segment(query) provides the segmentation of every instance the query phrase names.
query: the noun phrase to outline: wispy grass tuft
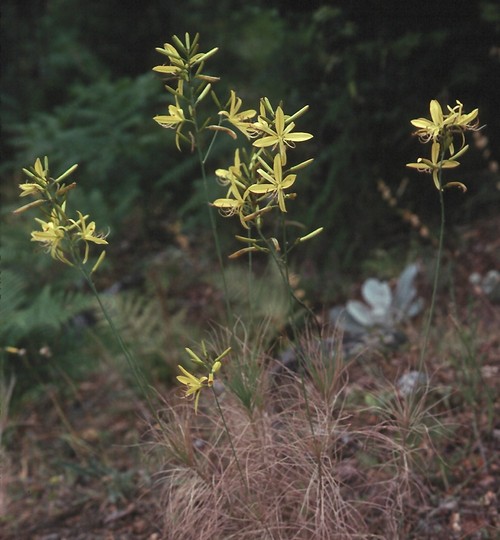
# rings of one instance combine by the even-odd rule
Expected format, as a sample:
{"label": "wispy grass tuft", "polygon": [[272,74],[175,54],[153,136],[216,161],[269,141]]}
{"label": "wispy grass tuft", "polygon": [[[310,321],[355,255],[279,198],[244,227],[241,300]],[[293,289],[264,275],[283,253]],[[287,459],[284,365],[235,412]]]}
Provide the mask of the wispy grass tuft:
{"label": "wispy grass tuft", "polygon": [[[413,423],[408,423],[407,411],[385,412],[378,422],[373,423],[374,410],[363,409],[373,419],[363,427],[358,413],[346,405],[346,396],[349,391],[346,365],[339,355],[335,370],[326,367],[325,356],[332,352],[304,343],[301,354],[307,370],[303,379],[295,371],[277,381],[270,364],[263,372],[263,379],[276,381],[268,391],[262,407],[253,409],[252,416],[228,384],[218,397],[227,425],[227,431],[209,393],[202,395],[197,417],[188,403],[170,405],[162,426],[157,430],[158,444],[162,449],[163,464],[159,482],[163,496],[160,510],[164,521],[164,534],[166,539],[266,539],[300,539],[401,538],[408,521],[407,511],[414,508],[421,485],[415,454],[419,453],[419,446],[408,441],[427,412],[423,408],[413,412]],[[228,436],[229,430],[248,488],[241,481]],[[318,466],[318,459],[321,463],[321,475]]]}

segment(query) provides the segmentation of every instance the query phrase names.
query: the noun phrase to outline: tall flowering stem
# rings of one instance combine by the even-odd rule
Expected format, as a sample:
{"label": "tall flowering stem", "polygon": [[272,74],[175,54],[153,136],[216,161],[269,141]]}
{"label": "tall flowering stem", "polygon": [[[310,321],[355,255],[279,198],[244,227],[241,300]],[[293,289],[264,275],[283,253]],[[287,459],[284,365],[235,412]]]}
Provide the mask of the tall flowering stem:
{"label": "tall flowering stem", "polygon": [[[234,164],[225,169],[219,169],[215,172],[218,182],[227,188],[226,196],[217,199],[211,203],[224,217],[237,216],[247,235],[236,237],[246,245],[232,254],[231,259],[246,254],[249,258],[250,271],[252,252],[281,251],[277,239],[263,237],[262,232],[263,218],[271,212],[278,211],[282,215],[287,213],[287,203],[297,196],[290,191],[297,179],[297,171],[307,166],[313,160],[307,160],[292,167],[288,167],[288,154],[297,144],[312,139],[312,134],[296,131],[296,121],[307,111],[308,105],[293,114],[286,114],[281,103],[275,108],[266,97],[261,99],[259,109],[244,108],[242,100],[233,89],[226,104],[222,105],[213,88],[219,77],[204,74],[205,61],[217,52],[217,47],[206,53],[199,53],[198,34],[193,39],[187,34],[182,42],[177,36],[156,51],[168,58],[167,64],[152,68],[166,77],[166,89],[173,96],[174,104],[168,105],[168,114],[155,116],[154,120],[163,127],[175,130],[176,147],[180,150],[183,144],[198,154],[206,197],[209,193],[206,162],[216,136],[220,132],[235,140],[243,136],[248,148],[239,148],[235,151]],[[221,268],[229,322],[232,318],[216,222],[211,208],[209,214],[219,263]],[[219,108],[217,122],[202,113],[201,106],[209,95]],[[282,246],[286,250],[284,264],[288,264],[286,257],[289,251],[299,243],[319,233],[320,229],[297,240],[290,246]],[[206,153],[203,148],[203,139],[206,131],[213,133]],[[283,257],[278,265],[282,278],[287,279],[288,268],[283,274]],[[251,230],[257,230],[259,238],[252,238]]]}
{"label": "tall flowering stem", "polygon": [[[288,154],[297,144],[312,139],[311,134],[295,130],[295,121],[308,110],[308,105],[291,115],[285,114],[283,106],[273,107],[267,98],[261,99],[259,109],[260,113],[255,121],[256,112],[251,108],[239,113],[242,101],[232,91],[228,111],[219,112],[228,123],[243,133],[251,144],[250,149],[237,149],[235,153],[234,164],[227,169],[220,169],[215,171],[220,183],[228,189],[225,197],[217,199],[213,203],[224,217],[238,216],[241,224],[248,233],[244,236],[237,235],[236,239],[246,245],[232,254],[230,258],[246,255],[250,258],[253,253],[268,253],[276,265],[290,298],[295,300],[316,320],[310,310],[295,294],[290,284],[289,277],[288,257],[290,252],[301,243],[321,233],[322,227],[289,243],[287,236],[285,216],[288,212],[288,203],[296,198],[297,194],[289,191],[295,186],[299,171],[309,165],[313,160],[309,159],[294,166],[288,166]],[[277,212],[282,234],[281,245],[277,238],[265,236],[264,225]],[[250,231],[255,231],[257,237],[253,238]]]}
{"label": "tall flowering stem", "polygon": [[48,157],[42,160],[38,157],[32,167],[23,169],[27,182],[20,184],[20,198],[29,196],[35,200],[13,211],[17,214],[37,208],[43,219],[36,217],[35,221],[40,225],[41,230],[34,230],[31,234],[31,240],[42,245],[52,258],[77,269],[85,280],[96,299],[101,310],[126,359],[133,374],[153,413],[155,409],[151,401],[147,382],[132,353],[125,343],[103,303],[93,281],[92,276],[104,259],[105,251],[101,252],[91,269],[88,268],[91,246],[98,247],[108,244],[104,234],[96,232],[96,223],[88,220],[89,216],[77,211],[75,218],[70,218],[66,207],[68,195],[76,186],[76,182],[64,183],[78,169],[76,164],[56,178],[50,176]]}
{"label": "tall flowering stem", "polygon": [[[211,203],[223,217],[237,216],[245,233],[235,238],[245,245],[230,255],[231,259],[244,255],[248,257],[250,310],[250,320],[253,321],[251,290],[252,257],[254,253],[269,254],[276,265],[287,291],[291,315],[293,300],[297,301],[312,317],[321,335],[321,330],[310,308],[297,297],[290,283],[288,256],[295,247],[321,233],[322,227],[289,242],[285,217],[290,203],[298,195],[291,190],[295,187],[299,171],[312,163],[312,158],[290,167],[289,154],[297,144],[310,140],[313,135],[296,129],[296,122],[308,109],[307,105],[292,114],[287,114],[282,103],[274,107],[266,96],[259,101],[259,110],[243,107],[243,101],[233,89],[226,103],[222,105],[211,86],[218,78],[203,74],[204,62],[218,50],[213,49],[207,53],[198,53],[198,34],[192,40],[187,33],[183,42],[175,36],[157,51],[168,58],[168,64],[153,68],[167,77],[166,89],[174,98],[174,104],[169,105],[167,115],[158,115],[153,119],[163,127],[175,130],[175,139],[178,150],[184,144],[198,153],[206,196],[209,192],[206,165],[206,161],[217,133],[225,134],[235,141],[242,137],[245,144],[235,149],[233,163],[226,168],[216,169],[215,175],[218,182],[226,191],[225,196],[218,198]],[[196,411],[199,397],[204,387],[212,387],[213,371],[198,378],[181,367],[182,374],[177,378],[186,388],[185,396],[194,398]],[[210,94],[219,109],[217,122],[200,114],[200,106]],[[277,214],[282,232],[282,245],[275,237],[265,235],[267,220]],[[219,412],[230,441],[234,457],[243,480],[244,478],[225,418],[217,397],[214,393]],[[215,221],[209,213],[221,270],[223,265]],[[204,131],[213,131],[213,136],[206,152],[201,148]],[[193,361],[207,368],[207,361],[191,355]],[[229,319],[231,320],[226,283],[223,275]],[[315,435],[311,419],[312,436]]]}
{"label": "tall flowering stem", "polygon": [[[463,113],[463,104],[457,100],[455,107],[447,106],[447,114],[443,113],[442,107],[437,100],[431,100],[430,105],[430,113],[431,119],[421,118],[412,120],[411,124],[418,129],[415,133],[423,143],[431,143],[431,158],[418,158],[417,162],[407,164],[407,166],[431,175],[435,187],[439,192],[440,214],[440,228],[438,249],[430,308],[425,331],[423,345],[420,358],[420,369],[423,366],[435,309],[444,243],[445,215],[444,190],[455,186],[466,193],[467,189],[463,182],[455,181],[443,183],[443,169],[454,169],[460,165],[457,159],[463,155],[468,149],[465,139],[465,131],[478,130],[478,108],[469,113]],[[455,147],[458,138],[459,148]]]}
{"label": "tall flowering stem", "polygon": [[[209,202],[209,189],[206,163],[215,140],[219,131],[220,125],[212,125],[210,117],[200,119],[200,106],[209,95],[215,96],[212,85],[218,81],[218,77],[207,75],[203,73],[205,62],[219,50],[215,47],[206,53],[199,53],[199,35],[197,34],[192,38],[187,32],[183,41],[176,36],[172,36],[172,43],[165,43],[163,47],[155,50],[168,58],[168,64],[154,67],[154,71],[166,76],[167,82],[165,87],[174,99],[174,104],[168,106],[169,115],[158,115],[153,118],[162,127],[175,130],[175,144],[179,151],[183,142],[192,151],[196,151],[200,167],[207,203]],[[222,278],[228,323],[232,324],[232,314],[229,299],[223,259],[215,217],[211,207],[208,207],[209,218]],[[211,130],[211,139],[205,152],[203,146],[203,133]]]}

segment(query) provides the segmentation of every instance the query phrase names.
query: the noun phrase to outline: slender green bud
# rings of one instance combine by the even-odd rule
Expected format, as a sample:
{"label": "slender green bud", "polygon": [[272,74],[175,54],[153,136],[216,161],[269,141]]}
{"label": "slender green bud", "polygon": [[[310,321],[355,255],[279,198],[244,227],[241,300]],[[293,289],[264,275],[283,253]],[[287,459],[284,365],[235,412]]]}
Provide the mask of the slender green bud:
{"label": "slender green bud", "polygon": [[91,274],[93,274],[98,268],[100,266],[106,255],[106,251],[102,251],[98,259],[91,270]]}
{"label": "slender green bud", "polygon": [[204,366],[206,365],[204,361],[193,351],[189,348],[185,348],[186,351],[194,362],[199,365]]}
{"label": "slender green bud", "polygon": [[74,164],[66,171],[56,179],[55,178],[54,182],[57,183],[68,177],[70,175],[78,168],[78,164]]}
{"label": "slender green bud", "polygon": [[298,170],[302,169],[306,167],[314,161],[314,158],[311,158],[294,166],[289,169],[288,168],[288,172],[294,172]]}
{"label": "slender green bud", "polygon": [[258,239],[246,237],[238,235],[235,235],[235,238],[241,242],[253,244],[258,242]]}
{"label": "slender green bud", "polygon": [[196,100],[195,105],[196,105],[202,101],[210,91],[211,87],[211,85],[212,84],[208,83],[203,90]]}
{"label": "slender green bud", "polygon": [[324,228],[322,227],[319,228],[306,235],[302,237],[298,238],[297,242],[300,243],[311,239],[318,235],[322,232]]}
{"label": "slender green bud", "polygon": [[[232,348],[230,347],[229,347],[226,349],[215,359],[214,364],[219,363],[220,365],[220,360],[221,360],[231,352]],[[212,368],[213,371],[217,371],[215,370]]]}
{"label": "slender green bud", "polygon": [[218,52],[218,48],[216,47],[205,53],[201,54],[193,63],[193,65],[203,62],[214,55]]}
{"label": "slender green bud", "polygon": [[288,118],[286,119],[286,123],[289,123],[295,120],[304,114],[309,109],[309,105],[307,105],[303,107],[298,111]]}
{"label": "slender green bud", "polygon": [[18,214],[28,210],[42,205],[46,203],[47,201],[43,199],[39,199],[35,201],[34,201],[23,206],[13,211],[13,214]]}

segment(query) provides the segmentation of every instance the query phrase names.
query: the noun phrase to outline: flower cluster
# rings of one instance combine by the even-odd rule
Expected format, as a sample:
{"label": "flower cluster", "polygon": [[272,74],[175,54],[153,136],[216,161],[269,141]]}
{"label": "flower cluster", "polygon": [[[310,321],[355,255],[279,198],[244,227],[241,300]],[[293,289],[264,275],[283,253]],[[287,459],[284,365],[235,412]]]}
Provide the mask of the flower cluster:
{"label": "flower cluster", "polygon": [[199,130],[195,113],[196,107],[211,91],[211,85],[220,79],[202,73],[205,61],[216,53],[218,49],[214,48],[205,53],[198,52],[199,46],[199,37],[197,33],[192,41],[190,37],[186,32],[184,44],[176,35],[172,37],[173,44],[165,43],[163,47],[155,50],[168,58],[169,64],[154,66],[153,71],[167,75],[167,80],[176,81],[176,86],[166,85],[166,89],[174,96],[175,104],[168,106],[168,115],[158,115],[153,118],[162,127],[176,130],[176,146],[180,151],[180,141],[182,140],[193,146],[193,138],[192,131],[186,135],[183,131],[184,126],[190,126],[193,131]]}
{"label": "flower cluster", "polygon": [[[477,118],[478,114],[478,108],[469,113],[463,113],[463,104],[458,101],[456,107],[447,106],[448,114],[444,114],[438,100],[431,100],[430,105],[430,111],[431,119],[420,118],[410,121],[417,129],[416,134],[423,143],[432,142],[430,159],[424,158],[418,158],[417,162],[407,164],[407,166],[432,175],[436,189],[441,191],[445,188],[454,186],[466,191],[466,186],[460,182],[449,182],[443,185],[441,181],[441,170],[448,168],[455,168],[461,164],[456,160],[467,151],[469,146],[465,144],[465,132],[469,130],[478,130]],[[458,135],[460,139],[460,148],[455,152],[455,139]]]}
{"label": "flower cluster", "polygon": [[[212,131],[214,137],[219,133],[225,133],[235,140],[242,134],[250,148],[236,148],[233,164],[226,169],[216,169],[215,174],[218,182],[228,189],[225,196],[217,199],[211,203],[225,217],[238,216],[242,225],[247,231],[253,227],[261,230],[262,216],[275,208],[282,213],[287,213],[287,201],[295,198],[296,194],[290,191],[295,184],[297,176],[296,172],[310,164],[313,160],[309,159],[292,167],[288,167],[288,152],[298,143],[310,140],[313,136],[309,133],[297,131],[295,121],[308,110],[308,105],[291,115],[285,113],[282,103],[274,109],[268,98],[261,98],[259,112],[252,108],[244,109],[242,100],[233,89],[226,104],[222,106],[211,85],[219,78],[202,74],[205,61],[218,51],[214,48],[206,53],[198,53],[198,34],[192,41],[187,33],[184,42],[174,35],[171,42],[156,50],[169,58],[169,64],[152,68],[157,72],[166,74],[169,80],[177,81],[176,85],[166,85],[167,90],[174,96],[175,103],[168,106],[168,115],[159,115],[153,118],[163,127],[176,130],[176,145],[180,149],[180,141],[184,140],[193,148],[198,142],[198,135],[204,130]],[[200,120],[199,105],[209,93],[219,109],[217,124],[210,117]],[[236,256],[249,251],[269,251],[269,242],[257,239],[236,237],[250,245],[231,256]],[[298,238],[294,245],[318,234],[322,229]],[[278,252],[282,249],[273,237],[272,242]]]}
{"label": "flower cluster", "polygon": [[194,363],[205,369],[208,375],[197,377],[180,365],[178,367],[182,374],[177,376],[177,380],[185,386],[184,395],[187,398],[194,398],[194,404],[195,412],[197,412],[200,393],[203,388],[209,388],[213,386],[215,373],[219,371],[222,365],[221,360],[231,352],[231,347],[225,350],[213,360],[208,355],[204,342],[202,342],[202,350],[204,359],[200,358],[195,352],[188,348],[185,349]]}
{"label": "flower cluster", "polygon": [[[260,113],[255,121],[256,112],[250,109],[240,113],[241,101],[232,90],[228,111],[224,110],[218,112],[222,119],[238,129],[252,142],[250,151],[236,150],[233,165],[227,169],[217,169],[216,175],[220,183],[228,188],[225,197],[217,199],[212,203],[224,217],[237,215],[243,227],[248,230],[253,226],[260,230],[262,216],[272,210],[277,209],[282,213],[287,213],[287,200],[295,199],[296,193],[290,192],[296,181],[297,176],[296,172],[310,164],[313,160],[309,159],[291,167],[287,167],[288,151],[294,148],[297,143],[312,139],[312,134],[295,131],[295,120],[309,109],[307,105],[292,115],[286,115],[281,104],[275,110],[267,98],[262,98],[260,104]],[[251,245],[236,252],[233,257],[251,251],[269,251],[258,239],[237,236],[238,239]],[[312,233],[296,240],[296,244],[320,233],[321,228]],[[277,251],[281,251],[277,240],[272,238]]]}
{"label": "flower cluster", "polygon": [[[102,234],[96,234],[96,226],[94,221],[88,222],[89,216],[77,211],[77,219],[71,219],[66,213],[66,201],[68,192],[76,187],[75,181],[67,185],[62,182],[75,171],[78,165],[74,165],[56,179],[49,176],[48,157],[44,157],[44,164],[38,157],[31,169],[23,169],[24,174],[28,177],[28,182],[20,184],[21,193],[19,197],[32,196],[35,200],[17,209],[14,213],[20,213],[35,207],[40,208],[44,219],[34,218],[40,226],[40,230],[34,230],[31,234],[31,240],[42,244],[53,258],[71,266],[88,263],[90,247],[89,243],[103,245],[108,243]],[[92,269],[93,273],[102,261],[105,255],[103,250]]]}

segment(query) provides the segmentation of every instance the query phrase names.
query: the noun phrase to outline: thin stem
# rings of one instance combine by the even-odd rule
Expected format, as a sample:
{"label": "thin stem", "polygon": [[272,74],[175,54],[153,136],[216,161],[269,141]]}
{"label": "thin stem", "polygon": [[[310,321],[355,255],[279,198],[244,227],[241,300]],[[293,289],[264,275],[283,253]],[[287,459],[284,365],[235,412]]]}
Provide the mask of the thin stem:
{"label": "thin stem", "polygon": [[[259,226],[257,227],[257,231],[260,237],[265,243],[278,270],[282,279],[286,289],[294,301],[307,312],[315,324],[318,335],[320,338],[322,335],[322,330],[320,325],[317,320],[315,315],[311,308],[296,296],[290,285],[289,279],[288,260],[287,256],[288,252],[286,244],[283,247],[285,250],[284,260],[277,256],[274,246],[263,234]],[[286,234],[284,237],[286,243]]]}
{"label": "thin stem", "polygon": [[76,454],[80,455],[80,449],[85,449],[85,451],[95,454],[96,451],[89,445],[84,440],[74,429],[68,417],[65,413],[60,403],[55,394],[32,367],[28,360],[24,356],[22,357],[24,365],[31,371],[39,385],[41,385],[48,396],[54,407],[59,418],[70,435],[70,443],[72,448]]}
{"label": "thin stem", "polygon": [[213,387],[212,386],[212,391],[214,395],[216,404],[221,418],[229,441],[233,456],[235,460],[240,477],[247,493],[248,494],[250,492],[247,480],[244,475],[240,463],[239,459],[236,452],[232,437],[226,421],[225,416],[222,409],[217,395]]}
{"label": "thin stem", "polygon": [[[254,317],[253,298],[252,291],[253,279],[252,281],[253,273],[253,255],[250,250],[248,253],[248,264],[247,287],[248,289],[247,294],[249,306],[250,326],[253,330],[254,321]],[[247,231],[247,236],[250,240],[251,236],[251,231],[250,227]]]}
{"label": "thin stem", "polygon": [[151,412],[156,416],[156,410],[151,400],[148,384],[143,373],[138,366],[134,356],[126,344],[103,303],[99,294],[90,275],[81,263],[77,263],[76,266],[85,279],[95,297],[102,312],[117,342],[125,356],[129,367],[133,374],[135,379],[139,386],[142,393],[146,399]]}
{"label": "thin stem", "polygon": [[[440,214],[441,219],[440,224],[439,240],[433,287],[431,302],[428,318],[424,335],[424,340],[421,352],[419,367],[419,370],[422,370],[425,362],[425,355],[428,344],[430,332],[436,304],[440,273],[443,250],[445,223],[445,209],[442,185],[442,167],[440,167],[438,176],[439,182],[439,192]],[[441,154],[441,162],[444,160],[445,152],[444,149]]]}
{"label": "thin stem", "polygon": [[[282,241],[284,253],[283,258],[280,258],[276,255],[274,247],[270,241],[266,239],[258,227],[259,234],[267,245],[274,261],[277,266],[284,283],[285,287],[289,293],[290,311],[292,307],[290,303],[294,300],[306,310],[311,316],[317,327],[319,337],[321,337],[322,331],[311,309],[300,300],[295,294],[290,284],[289,277],[288,254],[288,243],[284,215],[281,214]],[[323,475],[320,443],[316,438],[306,387],[305,385],[304,374],[301,369],[300,373],[301,387],[306,408],[306,413],[312,437],[315,442],[320,493],[323,493]],[[290,312],[290,322],[295,338],[297,338],[297,331]]]}
{"label": "thin stem", "polygon": [[[233,317],[229,299],[227,283],[222,255],[216,222],[213,210],[210,205],[209,189],[206,168],[206,163],[215,140],[216,132],[215,132],[204,156],[201,147],[200,130],[196,114],[196,102],[192,84],[189,84],[190,94],[189,102],[192,113],[192,120],[194,127],[194,145],[196,149],[203,181],[205,197],[207,204],[210,223],[216,249],[217,256],[220,268],[223,285],[226,308],[226,313],[228,321],[228,325],[232,328]],[[191,83],[191,75],[188,82]]]}
{"label": "thin stem", "polygon": [[[242,468],[238,457],[236,451],[232,437],[230,432],[221,406],[216,393],[212,386],[212,389],[217,407],[224,426],[225,431],[228,437],[232,453],[236,463],[239,474],[247,496],[253,496],[247,481],[246,477],[244,476]],[[252,508],[250,506],[249,509],[262,524],[268,534],[269,538],[274,538],[274,537],[268,526],[259,514],[260,513],[254,513]]]}

